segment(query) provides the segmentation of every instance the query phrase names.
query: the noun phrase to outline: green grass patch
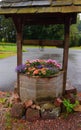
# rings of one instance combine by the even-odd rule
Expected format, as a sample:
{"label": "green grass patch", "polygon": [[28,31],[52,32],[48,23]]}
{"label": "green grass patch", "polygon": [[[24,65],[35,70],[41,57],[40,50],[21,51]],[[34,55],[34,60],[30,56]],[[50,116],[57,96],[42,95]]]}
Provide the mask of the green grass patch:
{"label": "green grass patch", "polygon": [[5,44],[1,43],[0,44],[0,52],[17,52],[17,49],[16,44],[10,43],[3,43]]}
{"label": "green grass patch", "polygon": [[9,52],[4,52],[0,53],[0,59],[6,58],[12,56],[16,55],[16,53],[11,52],[7,53]]}
{"label": "green grass patch", "polygon": [[11,117],[10,112],[7,112],[5,115],[6,120],[5,124],[6,130],[12,130],[12,121]]}
{"label": "green grass patch", "polygon": [[[6,58],[12,56],[13,56],[17,54],[17,47],[16,43],[4,43],[0,42],[0,59]],[[23,46],[23,52],[26,52],[26,48],[28,47]]]}
{"label": "green grass patch", "polygon": [[72,47],[69,49],[76,50],[80,50],[81,48],[81,46],[77,47],[76,45],[76,47]]}
{"label": "green grass patch", "polygon": [[3,43],[5,44],[1,43],[0,44],[0,52],[17,52],[17,49],[16,44],[10,43]]}

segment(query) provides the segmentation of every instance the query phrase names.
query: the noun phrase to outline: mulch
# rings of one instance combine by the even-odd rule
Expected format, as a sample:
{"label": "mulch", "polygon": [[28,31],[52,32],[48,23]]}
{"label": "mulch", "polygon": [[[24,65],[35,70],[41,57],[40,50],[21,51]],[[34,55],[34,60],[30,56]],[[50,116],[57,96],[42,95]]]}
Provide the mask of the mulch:
{"label": "mulch", "polygon": [[[61,115],[60,117],[53,119],[41,119],[30,122],[26,121],[24,117],[21,119],[14,119],[10,117],[10,108],[5,107],[4,108],[5,104],[0,103],[0,130],[81,130],[81,112],[75,112],[68,115],[69,116]],[[9,95],[5,92],[0,92],[0,98],[8,96]]]}

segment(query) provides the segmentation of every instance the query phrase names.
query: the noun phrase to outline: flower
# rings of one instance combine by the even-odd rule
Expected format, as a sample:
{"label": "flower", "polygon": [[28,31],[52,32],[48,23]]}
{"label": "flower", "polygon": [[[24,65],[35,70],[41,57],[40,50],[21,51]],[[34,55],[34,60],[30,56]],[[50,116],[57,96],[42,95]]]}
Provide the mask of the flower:
{"label": "flower", "polygon": [[58,73],[61,69],[61,64],[57,63],[57,61],[55,60],[50,59],[46,60],[41,60],[37,59],[35,60],[27,60],[25,63],[25,64],[20,65],[16,67],[16,72],[18,72],[24,74],[28,76],[34,76],[45,77],[49,77],[53,76]]}
{"label": "flower", "polygon": [[15,70],[16,71],[21,72],[19,73],[24,73],[26,69],[26,65],[24,64],[17,66]]}

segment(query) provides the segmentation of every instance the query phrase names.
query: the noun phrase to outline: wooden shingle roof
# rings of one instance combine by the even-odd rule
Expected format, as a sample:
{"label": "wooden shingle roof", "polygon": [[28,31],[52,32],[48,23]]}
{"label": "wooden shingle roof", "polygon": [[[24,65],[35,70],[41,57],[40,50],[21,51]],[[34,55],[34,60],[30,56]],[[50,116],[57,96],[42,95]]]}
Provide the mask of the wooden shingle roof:
{"label": "wooden shingle roof", "polygon": [[63,13],[78,12],[76,13],[81,12],[81,0],[0,0],[0,14],[4,14],[7,13],[5,14],[9,13],[7,14],[18,13],[16,14],[23,13],[44,13],[42,12],[50,13],[54,12],[56,13],[61,12],[59,13]]}

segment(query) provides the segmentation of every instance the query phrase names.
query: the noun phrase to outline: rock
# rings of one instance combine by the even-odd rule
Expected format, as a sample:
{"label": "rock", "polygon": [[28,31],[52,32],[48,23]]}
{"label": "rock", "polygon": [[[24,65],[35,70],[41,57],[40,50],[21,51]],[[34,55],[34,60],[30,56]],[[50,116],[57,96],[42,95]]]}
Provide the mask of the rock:
{"label": "rock", "polygon": [[74,111],[81,112],[81,105],[77,105],[77,106],[73,108]]}
{"label": "rock", "polygon": [[25,113],[25,109],[22,103],[17,103],[13,104],[13,105],[11,109],[11,116],[15,118],[21,118]]}
{"label": "rock", "polygon": [[53,119],[59,116],[61,111],[61,108],[60,107],[56,107],[48,110],[43,110],[45,109],[41,110],[41,117],[44,119]]}
{"label": "rock", "polygon": [[39,110],[41,109],[39,105],[36,105],[36,109]]}
{"label": "rock", "polygon": [[30,107],[34,109],[36,108],[36,105],[34,104]]}
{"label": "rock", "polygon": [[54,104],[50,103],[46,103],[42,105],[41,108],[42,110],[46,110],[53,109],[55,107]]}
{"label": "rock", "polygon": [[71,85],[70,81],[67,81],[66,85],[65,94],[74,93],[72,94],[77,94],[77,89],[73,86]]}
{"label": "rock", "polygon": [[59,116],[60,114],[61,108],[60,107],[56,107],[54,104],[50,103],[46,103],[42,105],[41,108],[40,113],[41,111],[41,117],[44,119],[52,119]]}
{"label": "rock", "polygon": [[56,98],[54,102],[54,104],[55,106],[60,107],[62,103],[62,100],[60,98]]}
{"label": "rock", "polygon": [[24,102],[24,104],[26,108],[27,110],[27,108],[32,106],[33,105],[33,101],[32,100],[28,100]]}
{"label": "rock", "polygon": [[31,108],[39,110],[41,109],[39,105],[33,104],[31,107]]}
{"label": "rock", "polygon": [[26,120],[29,121],[34,121],[38,119],[40,119],[40,114],[39,110],[30,108],[29,107],[26,111]]}
{"label": "rock", "polygon": [[81,105],[81,92],[78,92],[76,96],[76,100],[78,100]]}
{"label": "rock", "polygon": [[12,104],[17,103],[21,101],[19,95],[17,93],[13,93],[9,100],[10,104]]}

